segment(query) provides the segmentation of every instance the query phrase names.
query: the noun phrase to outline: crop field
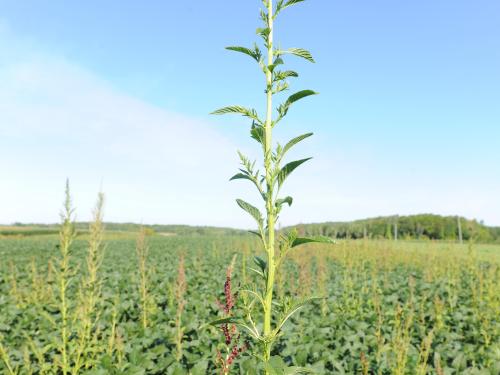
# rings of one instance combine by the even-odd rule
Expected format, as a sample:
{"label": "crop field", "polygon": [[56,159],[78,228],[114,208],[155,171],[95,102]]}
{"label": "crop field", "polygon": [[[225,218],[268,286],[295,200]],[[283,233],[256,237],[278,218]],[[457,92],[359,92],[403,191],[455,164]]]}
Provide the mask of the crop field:
{"label": "crop field", "polygon": [[[258,268],[253,260],[259,245],[251,236],[170,236],[126,234],[105,236],[102,265],[90,279],[88,235],[77,237],[65,265],[61,260],[59,238],[53,235],[0,239],[0,374],[220,374],[216,359],[226,350],[221,325],[208,324],[224,315],[221,310],[228,267],[233,261],[231,284],[235,299],[235,315],[243,314],[240,301],[249,295],[237,291],[261,282],[252,269]],[[289,366],[302,366],[317,374],[500,374],[500,290],[499,247],[494,245],[457,245],[440,242],[371,241],[342,241],[334,245],[306,245],[291,254],[276,278],[276,301],[286,301],[290,295],[299,298],[322,297],[305,306],[288,321],[273,350],[271,361],[283,361]],[[232,368],[233,374],[258,374],[261,361],[250,355],[252,342],[240,328],[238,335],[241,351]],[[66,285],[61,285],[61,267],[66,267]],[[88,295],[89,285],[94,285],[93,295]]]}

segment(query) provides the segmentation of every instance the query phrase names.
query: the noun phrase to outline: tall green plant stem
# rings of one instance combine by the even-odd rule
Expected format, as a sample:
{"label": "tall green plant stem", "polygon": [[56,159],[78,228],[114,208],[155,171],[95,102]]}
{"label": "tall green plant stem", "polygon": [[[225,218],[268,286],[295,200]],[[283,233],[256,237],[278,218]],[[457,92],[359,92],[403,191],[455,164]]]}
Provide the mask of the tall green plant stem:
{"label": "tall green plant stem", "polygon": [[[265,47],[262,51],[256,42],[253,49],[240,46],[225,47],[229,50],[247,55],[257,62],[265,75],[266,85],[266,116],[261,118],[255,109],[236,105],[224,107],[211,113],[216,115],[239,114],[252,120],[251,137],[259,143],[263,152],[263,173],[255,168],[255,163],[238,151],[241,163],[240,171],[229,180],[246,180],[251,182],[257,189],[264,202],[265,212],[240,198],[236,200],[237,204],[255,219],[259,232],[251,231],[261,238],[267,258],[254,257],[259,269],[255,271],[263,278],[263,289],[244,291],[256,299],[247,306],[249,310],[246,319],[251,335],[258,340],[261,352],[260,356],[265,363],[266,368],[272,368],[269,363],[272,347],[284,323],[308,301],[285,302],[280,304],[286,311],[273,311],[274,289],[279,269],[286,255],[291,248],[310,242],[331,242],[331,239],[299,237],[295,231],[283,234],[276,238],[275,227],[278,216],[285,205],[291,206],[293,201],[292,196],[278,197],[278,193],[287,177],[298,167],[312,158],[301,159],[289,162],[281,166],[284,156],[290,148],[312,135],[312,133],[302,134],[290,140],[283,146],[278,143],[274,149],[272,129],[287,115],[289,109],[295,102],[317,93],[311,90],[301,90],[291,95],[276,108],[276,115],[273,119],[273,96],[289,89],[288,79],[298,77],[298,73],[290,70],[280,70],[284,62],[282,56],[291,55],[315,62],[309,51],[301,48],[278,49],[274,47],[274,20],[285,9],[302,2],[302,0],[261,0],[264,6],[260,13],[260,17],[264,24],[262,28],[257,28],[257,34],[261,36]],[[257,300],[262,309],[257,319],[262,322],[262,330],[252,315]],[[211,324],[227,324],[227,321],[218,321]],[[266,374],[273,370],[266,370]],[[263,311],[263,323],[261,314]]]}
{"label": "tall green plant stem", "polygon": [[1,342],[2,337],[0,337],[0,361],[1,359],[4,363],[9,375],[16,375],[17,373],[18,372],[14,370],[10,362],[10,359],[8,354],[7,351],[2,344],[2,340]]}
{"label": "tall green plant stem", "polygon": [[[265,337],[268,337],[271,333],[272,307],[273,294],[275,274],[275,221],[273,195],[272,156],[272,128],[273,124],[272,117],[272,99],[273,91],[272,73],[269,68],[266,71],[266,87],[267,103],[266,110],[264,155],[267,191],[266,214],[267,212],[267,244],[268,270],[264,311],[264,325],[263,332]],[[274,57],[273,48],[273,4],[272,0],[268,0],[268,20],[269,36],[267,48],[267,63],[268,67],[272,65]],[[271,343],[265,345],[264,359],[268,361],[270,357]]]}
{"label": "tall green plant stem", "polygon": [[68,286],[71,280],[72,272],[70,264],[70,257],[71,245],[75,236],[74,226],[72,222],[72,216],[74,211],[72,205],[69,186],[69,182],[66,180],[65,198],[63,210],[61,214],[62,224],[60,232],[60,256],[58,276],[61,322],[60,332],[61,340],[60,349],[61,361],[60,365],[63,375],[69,374],[69,367],[68,348],[69,312],[67,294]]}

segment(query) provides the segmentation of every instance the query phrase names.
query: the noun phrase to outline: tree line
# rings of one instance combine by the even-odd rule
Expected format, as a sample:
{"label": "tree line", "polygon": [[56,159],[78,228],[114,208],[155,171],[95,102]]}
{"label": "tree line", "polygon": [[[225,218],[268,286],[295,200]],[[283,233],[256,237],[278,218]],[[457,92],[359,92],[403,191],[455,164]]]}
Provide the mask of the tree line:
{"label": "tree line", "polygon": [[326,236],[340,239],[344,238],[357,239],[363,238],[382,239],[424,239],[458,241],[461,233],[463,241],[473,240],[479,242],[500,242],[500,227],[489,227],[474,219],[470,220],[463,217],[451,216],[443,216],[431,214],[418,214],[420,215],[379,217],[348,222],[330,222],[295,225],[300,235],[317,236]]}

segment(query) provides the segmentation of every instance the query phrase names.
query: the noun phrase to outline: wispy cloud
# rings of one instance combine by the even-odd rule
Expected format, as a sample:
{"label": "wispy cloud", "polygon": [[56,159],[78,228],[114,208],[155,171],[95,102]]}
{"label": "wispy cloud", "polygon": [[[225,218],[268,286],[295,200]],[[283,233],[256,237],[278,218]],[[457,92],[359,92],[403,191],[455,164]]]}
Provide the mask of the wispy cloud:
{"label": "wispy cloud", "polygon": [[[70,178],[80,219],[87,219],[101,182],[108,197],[107,220],[217,225],[252,227],[254,223],[233,203],[236,196],[251,200],[256,196],[246,184],[227,182],[237,166],[236,145],[216,127],[205,120],[167,111],[116,89],[104,79],[74,61],[39,49],[36,42],[19,38],[0,22],[0,224],[18,221],[57,222],[65,177]],[[301,222],[356,219],[369,216],[431,212],[443,214],[459,214],[485,220],[490,224],[500,224],[498,186],[498,177],[492,171],[474,167],[467,170],[468,178],[462,178],[460,165],[447,170],[439,165],[429,168],[421,162],[418,145],[414,154],[405,154],[404,150],[384,150],[373,141],[365,139],[355,143],[356,134],[352,135],[349,143],[340,138],[330,139],[323,133],[290,153],[291,157],[316,156],[310,164],[294,173],[284,192],[297,198],[292,208],[284,213],[283,225]],[[307,129],[289,123],[279,133],[288,137]],[[447,159],[437,157],[431,163],[444,163]],[[344,129],[350,127],[339,123],[334,127]]]}
{"label": "wispy cloud", "polygon": [[[19,50],[0,70],[0,161],[2,172],[0,222],[23,221],[56,221],[65,177],[71,179],[80,216],[85,219],[91,206],[93,198],[102,181],[109,198],[108,219],[170,223],[217,224],[250,225],[245,219],[231,221],[227,218],[237,211],[230,197],[235,194],[227,180],[234,168],[234,145],[204,121],[169,112],[119,92],[99,77],[70,61],[52,55],[28,53],[23,55]],[[0,49],[9,48],[6,42]],[[2,41],[7,39],[4,30]]]}

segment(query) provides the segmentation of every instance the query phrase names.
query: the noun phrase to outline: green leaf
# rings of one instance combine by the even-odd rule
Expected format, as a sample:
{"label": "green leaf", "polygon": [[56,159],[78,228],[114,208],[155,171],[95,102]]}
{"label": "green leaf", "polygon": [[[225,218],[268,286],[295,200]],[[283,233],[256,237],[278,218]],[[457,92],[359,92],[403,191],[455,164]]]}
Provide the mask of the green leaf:
{"label": "green leaf", "polygon": [[282,154],[283,155],[291,148],[298,143],[307,138],[313,135],[312,131],[311,133],[307,133],[294,138],[291,140],[284,146]]}
{"label": "green leaf", "polygon": [[263,273],[265,273],[267,268],[267,262],[263,259],[257,256],[255,256],[254,259],[254,263],[261,269]]}
{"label": "green leaf", "polygon": [[275,205],[278,209],[279,208],[284,204],[286,203],[287,204],[290,206],[291,206],[293,202],[293,198],[289,196],[286,197],[281,199],[276,200]]}
{"label": "green leaf", "polygon": [[268,37],[270,33],[270,29],[267,27],[265,28],[257,28],[256,33],[256,34],[260,35],[264,38],[268,38]]}
{"label": "green leaf", "polygon": [[292,95],[288,98],[286,102],[288,105],[292,104],[297,101],[306,97],[313,95],[317,95],[318,93],[312,90],[302,90]]}
{"label": "green leaf", "polygon": [[315,62],[310,52],[304,49],[298,48],[290,48],[290,49],[283,51],[279,51],[282,53],[288,53],[305,59],[313,63]]}
{"label": "green leaf", "polygon": [[288,78],[293,77],[295,78],[299,76],[297,72],[289,70],[290,71],[276,71],[274,74],[274,79],[273,77],[274,82],[281,81],[282,81]]}
{"label": "green leaf", "polygon": [[245,47],[237,46],[230,46],[225,48],[228,50],[238,52],[245,54],[251,57],[257,61],[258,63],[263,55],[257,46],[255,46],[254,50]]}
{"label": "green leaf", "polygon": [[249,269],[254,272],[260,276],[264,279],[267,277],[261,272],[261,271],[250,267]]}
{"label": "green leaf", "polygon": [[261,144],[263,144],[264,136],[264,129],[262,126],[254,123],[251,129],[251,137],[257,141]]}
{"label": "green leaf", "polygon": [[257,222],[261,227],[263,222],[262,215],[258,208],[240,199],[235,200],[239,206],[244,210],[250,214]]}
{"label": "green leaf", "polygon": [[281,357],[277,356],[272,356],[266,364],[265,362],[265,368],[267,372],[271,375],[283,375],[285,374],[285,370],[287,367],[285,363]]}
{"label": "green leaf", "polygon": [[253,182],[252,178],[248,175],[243,173],[238,173],[230,178],[230,181],[238,179],[245,179],[249,180]]}
{"label": "green leaf", "polygon": [[335,244],[336,242],[332,239],[330,237],[322,236],[317,236],[315,237],[298,237],[294,239],[291,245],[292,248],[303,244],[310,243],[322,243]]}
{"label": "green leaf", "polygon": [[272,74],[274,70],[277,66],[284,64],[284,60],[279,57],[278,57],[274,60],[273,64],[269,65],[268,64],[268,69]]}
{"label": "green leaf", "polygon": [[288,7],[299,3],[304,1],[306,0],[289,0],[281,7],[281,11],[282,10]]}
{"label": "green leaf", "polygon": [[304,1],[306,0],[289,0],[285,2],[283,1],[285,0],[278,0],[275,13],[275,17],[283,10],[289,7]]}
{"label": "green leaf", "polygon": [[311,370],[295,366],[290,366],[292,367],[287,366],[283,359],[278,356],[272,356],[267,363],[263,364],[266,370],[270,375],[289,375],[306,374],[310,374],[314,372]]}
{"label": "green leaf", "polygon": [[318,93],[312,90],[302,90],[292,95],[283,103],[277,108],[278,112],[278,118],[276,121],[276,123],[280,121],[287,114],[289,109],[292,104],[301,99],[309,96],[318,94]]}
{"label": "green leaf", "polygon": [[248,326],[242,318],[234,317],[228,317],[224,318],[218,319],[209,323],[208,324],[208,325],[217,326],[224,324],[233,324],[238,326],[247,330],[250,335],[257,339],[260,339],[260,335],[259,332],[252,328]]}
{"label": "green leaf", "polygon": [[278,324],[275,329],[275,334],[276,334],[280,331],[282,327],[291,316],[301,309],[301,308],[315,300],[322,299],[322,297],[310,297],[294,304],[295,305],[291,306],[283,316]]}
{"label": "green leaf", "polygon": [[287,163],[279,172],[277,178],[278,186],[281,187],[283,183],[290,174],[299,166],[312,158],[306,158]]}
{"label": "green leaf", "polygon": [[250,230],[249,232],[248,230],[248,232],[257,236],[260,238],[262,238],[261,232],[260,234],[259,232]]}
{"label": "green leaf", "polygon": [[229,106],[221,108],[211,113],[213,115],[234,114],[240,114],[244,116],[248,117],[259,123],[263,123],[262,122],[258,117],[258,115],[255,109],[249,109],[242,106],[235,105],[233,106]]}
{"label": "green leaf", "polygon": [[208,365],[208,361],[206,360],[200,360],[202,361],[198,361],[191,370],[191,375],[205,375]]}

